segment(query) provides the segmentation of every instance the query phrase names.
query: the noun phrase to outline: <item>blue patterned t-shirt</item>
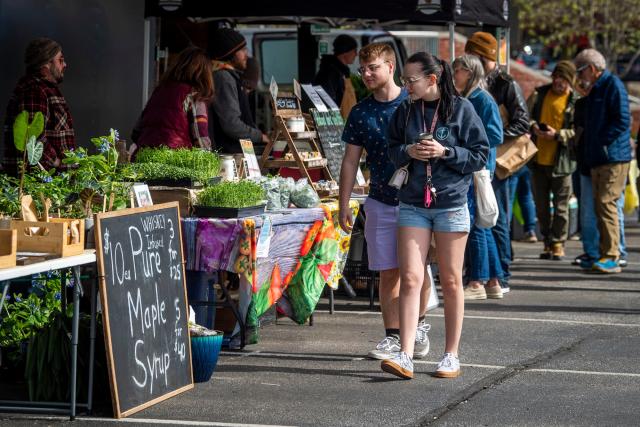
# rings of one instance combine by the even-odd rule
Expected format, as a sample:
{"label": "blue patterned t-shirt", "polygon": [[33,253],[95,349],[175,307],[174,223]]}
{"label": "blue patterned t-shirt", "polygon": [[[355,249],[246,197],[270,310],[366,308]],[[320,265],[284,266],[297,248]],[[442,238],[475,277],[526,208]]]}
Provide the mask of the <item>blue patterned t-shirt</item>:
{"label": "blue patterned t-shirt", "polygon": [[389,186],[388,182],[393,174],[395,169],[388,156],[387,150],[388,146],[386,132],[391,118],[396,109],[408,95],[403,88],[400,95],[392,101],[384,102],[377,101],[372,95],[364,99],[352,108],[343,131],[342,140],[346,143],[364,147],[367,153],[366,163],[370,171],[370,184],[369,197],[380,202],[393,206],[399,205],[398,190]]}

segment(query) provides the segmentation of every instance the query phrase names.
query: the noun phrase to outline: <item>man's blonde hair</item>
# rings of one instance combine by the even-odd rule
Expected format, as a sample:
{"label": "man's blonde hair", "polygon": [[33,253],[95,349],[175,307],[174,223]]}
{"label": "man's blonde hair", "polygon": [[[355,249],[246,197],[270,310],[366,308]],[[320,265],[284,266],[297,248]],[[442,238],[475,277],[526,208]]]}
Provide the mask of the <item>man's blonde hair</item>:
{"label": "man's blonde hair", "polygon": [[393,49],[389,44],[383,43],[370,43],[360,49],[359,54],[359,58],[360,62],[370,62],[378,58],[380,58],[393,64],[395,69],[396,62],[396,58],[395,53]]}

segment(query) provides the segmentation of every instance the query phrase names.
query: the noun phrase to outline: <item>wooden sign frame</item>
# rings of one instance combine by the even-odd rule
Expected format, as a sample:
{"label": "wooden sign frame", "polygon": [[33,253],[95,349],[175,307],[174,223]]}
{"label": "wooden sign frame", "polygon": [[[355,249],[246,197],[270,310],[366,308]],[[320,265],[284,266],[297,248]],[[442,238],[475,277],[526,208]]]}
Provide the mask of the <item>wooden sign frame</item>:
{"label": "wooden sign frame", "polygon": [[182,278],[185,306],[185,314],[188,322],[188,302],[186,289],[182,232],[179,205],[177,201],[145,207],[127,209],[96,214],[94,216],[95,229],[96,253],[99,275],[99,281],[100,299],[102,306],[105,345],[111,390],[113,410],[116,418],[126,417],[174,396],[194,388],[190,340],[188,329],[187,334],[186,345],[190,382],[186,385],[132,408],[122,411],[118,391],[114,357],[112,345],[112,333],[110,328],[109,309],[109,303],[106,290],[106,276],[101,273],[105,271],[104,260],[101,220],[111,218],[139,213],[149,212],[171,208],[175,208],[178,221],[179,251],[182,261]]}

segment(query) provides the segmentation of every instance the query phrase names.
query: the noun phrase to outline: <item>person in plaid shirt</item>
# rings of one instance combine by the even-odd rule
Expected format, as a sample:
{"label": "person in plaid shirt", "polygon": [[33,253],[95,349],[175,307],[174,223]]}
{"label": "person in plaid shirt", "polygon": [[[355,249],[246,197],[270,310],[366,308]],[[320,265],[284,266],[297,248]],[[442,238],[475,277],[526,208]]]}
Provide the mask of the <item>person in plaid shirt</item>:
{"label": "person in plaid shirt", "polygon": [[2,145],[2,164],[4,173],[16,176],[18,171],[18,161],[23,157],[14,147],[12,129],[15,118],[21,112],[25,110],[29,112],[29,121],[38,110],[44,115],[45,123],[44,132],[39,138],[44,143],[44,151],[40,163],[47,170],[54,168],[60,170],[65,168],[61,161],[64,157],[63,152],[75,148],[75,137],[72,118],[65,99],[58,86],[63,80],[65,70],[67,66],[59,43],[47,38],[39,38],[30,42],[25,51],[25,59],[26,73],[18,82],[10,99],[7,108]]}

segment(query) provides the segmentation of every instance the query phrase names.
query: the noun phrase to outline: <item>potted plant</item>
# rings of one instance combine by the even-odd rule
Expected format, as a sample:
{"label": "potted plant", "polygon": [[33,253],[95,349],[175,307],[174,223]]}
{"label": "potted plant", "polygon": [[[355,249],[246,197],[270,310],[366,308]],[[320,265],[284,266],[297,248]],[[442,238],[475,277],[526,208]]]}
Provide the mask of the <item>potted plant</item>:
{"label": "potted plant", "polygon": [[189,329],[191,345],[192,361],[192,366],[194,382],[208,382],[214,371],[222,345],[224,334],[220,331],[210,330],[202,326],[189,322]]}
{"label": "potted plant", "polygon": [[108,211],[120,209],[127,207],[130,201],[130,195],[132,184],[130,180],[135,176],[129,166],[118,164],[118,152],[116,144],[120,136],[116,130],[111,129],[108,135],[91,138],[91,141],[97,150],[97,154],[90,154],[85,148],[80,148],[66,152],[63,163],[70,166],[69,177],[74,192],[80,195],[83,205],[84,216],[88,218],[96,211]]}
{"label": "potted plant", "polygon": [[249,180],[245,180],[237,182],[223,182],[206,188],[199,193],[197,197],[197,202],[194,208],[195,216],[204,217],[232,218],[258,215],[264,212],[266,204],[265,201],[265,190],[258,184]]}

